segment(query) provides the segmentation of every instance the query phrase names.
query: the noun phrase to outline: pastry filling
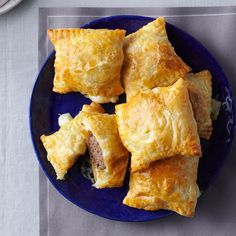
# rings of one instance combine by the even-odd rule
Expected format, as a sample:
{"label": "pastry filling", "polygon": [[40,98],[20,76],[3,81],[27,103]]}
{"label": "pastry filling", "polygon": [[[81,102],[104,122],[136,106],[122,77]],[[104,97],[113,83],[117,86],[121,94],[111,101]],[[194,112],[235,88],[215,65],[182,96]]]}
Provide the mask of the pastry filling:
{"label": "pastry filling", "polygon": [[90,135],[88,139],[87,143],[89,154],[92,164],[96,166],[96,167],[100,169],[104,169],[106,168],[104,163],[102,150],[94,135],[91,132]]}

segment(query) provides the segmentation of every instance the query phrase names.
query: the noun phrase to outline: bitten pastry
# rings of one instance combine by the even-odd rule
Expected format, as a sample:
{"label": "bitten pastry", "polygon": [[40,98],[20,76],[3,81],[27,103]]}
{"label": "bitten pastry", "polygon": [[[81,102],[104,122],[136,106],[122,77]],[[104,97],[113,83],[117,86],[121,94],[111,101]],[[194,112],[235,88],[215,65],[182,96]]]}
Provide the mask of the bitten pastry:
{"label": "bitten pastry", "polygon": [[80,92],[91,99],[91,100],[99,103],[116,102],[119,96],[123,91],[120,80],[120,74],[123,61],[123,42],[125,35],[125,30],[89,29],[49,29],[48,34],[49,38],[55,47],[56,55],[54,67],[55,67],[55,75],[53,85],[53,91],[55,92],[64,94],[70,92]]}
{"label": "bitten pastry", "polygon": [[193,113],[186,84],[183,79],[180,79],[170,87],[161,87],[141,92],[137,95],[131,98],[128,103],[117,105],[116,110],[118,126],[121,139],[124,145],[131,153],[131,171],[137,171],[147,168],[153,162],[157,160],[178,155],[186,156],[186,158],[194,156],[199,157],[201,156],[201,148],[199,138],[197,131],[197,125]]}
{"label": "bitten pastry", "polygon": [[199,136],[202,138],[206,139],[210,139],[210,138],[212,131],[211,107],[212,89],[211,75],[209,71],[205,70],[195,74],[191,73],[186,75],[186,82],[188,86],[189,95],[193,110],[195,119],[197,123]]}
{"label": "bitten pastry", "polygon": [[174,157],[163,160],[160,160],[152,163],[148,169],[139,172],[131,173],[130,177],[129,190],[127,195],[122,202],[127,206],[148,210],[168,209],[176,212],[181,215],[191,217],[194,215],[196,205],[199,194],[199,190],[196,182],[197,178],[197,171],[199,158],[195,157],[191,157],[187,158],[183,157]]}
{"label": "bitten pastry", "polygon": [[84,105],[82,110],[80,113],[80,118],[86,129],[90,135],[87,141],[87,144],[93,171],[95,181],[94,185],[96,188],[117,187],[122,186],[124,178],[126,173],[129,155],[128,151],[124,147],[120,139],[117,126],[115,115],[105,114],[104,111],[100,105],[93,103],[90,105]]}
{"label": "bitten pastry", "polygon": [[160,17],[145,26],[134,33],[130,34],[125,38],[124,49],[124,62],[122,70],[122,78],[126,94],[128,99],[139,91],[156,87],[168,86],[172,84],[180,78],[185,76],[185,74],[191,70],[177,55],[168,38],[165,27],[165,18]]}
{"label": "bitten pastry", "polygon": [[89,135],[82,125],[79,119],[79,114],[75,118],[64,123],[58,131],[50,135],[42,135],[40,138],[47,152],[47,159],[52,165],[56,173],[58,179],[62,180],[67,172],[69,168],[71,168],[75,162],[76,162],[80,155],[84,154],[86,150],[86,141]]}

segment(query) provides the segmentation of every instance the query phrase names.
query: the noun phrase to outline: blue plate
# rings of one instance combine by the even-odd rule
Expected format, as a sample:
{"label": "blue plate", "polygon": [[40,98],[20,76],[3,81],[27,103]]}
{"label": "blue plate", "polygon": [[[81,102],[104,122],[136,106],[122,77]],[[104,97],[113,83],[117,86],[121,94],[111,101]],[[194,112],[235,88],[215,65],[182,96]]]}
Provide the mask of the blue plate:
{"label": "blue plate", "polygon": [[[32,138],[34,146],[39,162],[47,177],[58,191],[66,198],[78,206],[92,213],[107,218],[122,221],[145,221],[162,218],[173,213],[165,210],[151,211],[147,211],[131,208],[122,204],[122,201],[128,190],[128,175],[126,178],[124,186],[120,188],[116,188],[99,190],[91,186],[91,182],[81,174],[80,168],[82,157],[69,171],[64,182],[56,180],[55,172],[50,164],[47,160],[45,151],[40,140],[40,135],[50,133],[58,130],[58,114],[69,112],[74,116],[79,112],[84,104],[90,104],[89,100],[79,93],[71,93],[62,95],[52,92],[54,72],[54,62],[55,52],[52,52],[43,66],[39,74],[34,87],[31,99],[30,110],[30,122]],[[212,136],[209,141],[202,141],[203,156],[200,161],[198,176],[198,183],[201,191],[204,191],[210,186],[217,176],[225,161],[232,143],[234,133],[235,117],[234,103],[227,79],[219,65],[209,52],[196,40],[186,33],[171,24],[166,25],[169,38],[178,55],[196,72],[206,69],[210,71],[213,77],[213,97],[217,97],[222,103],[220,114],[217,121],[213,123],[214,128]],[[110,16],[112,17],[101,18],[83,26],[85,28],[105,28],[112,29],[121,28],[126,30],[128,34],[133,32],[155,19],[141,16]],[[114,105],[108,104],[104,106],[107,112],[114,113]],[[125,98],[121,96],[120,103]]]}

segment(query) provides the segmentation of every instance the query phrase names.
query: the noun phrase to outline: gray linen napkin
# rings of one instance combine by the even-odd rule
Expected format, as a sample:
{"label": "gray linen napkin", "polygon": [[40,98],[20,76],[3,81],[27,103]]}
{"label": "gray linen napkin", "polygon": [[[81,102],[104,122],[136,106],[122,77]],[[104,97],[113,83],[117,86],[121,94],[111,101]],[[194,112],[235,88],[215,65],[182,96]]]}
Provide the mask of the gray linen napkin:
{"label": "gray linen napkin", "polygon": [[[40,171],[40,235],[56,236],[71,235],[96,235],[100,236],[111,235],[131,235],[193,235],[234,235],[234,231],[236,220],[236,204],[234,204],[236,197],[236,175],[234,175],[236,164],[235,158],[229,158],[227,165],[218,180],[199,201],[195,218],[191,220],[175,215],[156,221],[144,223],[126,223],[110,221],[91,214],[81,209],[64,199],[48,182],[41,170]],[[167,21],[179,27],[192,35],[206,46],[219,62],[225,71],[231,85],[233,92],[236,92],[236,72],[235,68],[236,54],[236,46],[235,42],[236,38],[236,7],[208,7],[204,8],[128,8],[124,9],[120,8],[44,8],[39,10],[39,68],[52,49],[48,43],[46,32],[47,28],[62,27],[77,27],[96,18],[109,15],[143,15],[156,17],[162,15],[166,16]],[[230,156],[233,157],[233,152],[236,151],[236,146],[235,144]]]}

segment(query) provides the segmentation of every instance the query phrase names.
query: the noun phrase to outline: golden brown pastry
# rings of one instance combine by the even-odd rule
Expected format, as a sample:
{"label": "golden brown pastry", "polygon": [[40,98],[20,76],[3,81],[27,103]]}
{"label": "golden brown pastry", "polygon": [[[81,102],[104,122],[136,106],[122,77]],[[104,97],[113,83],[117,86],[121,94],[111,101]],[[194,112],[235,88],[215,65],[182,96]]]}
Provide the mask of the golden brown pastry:
{"label": "golden brown pastry", "polygon": [[124,198],[123,203],[131,207],[149,210],[168,209],[176,212],[181,215],[191,217],[194,215],[196,205],[199,194],[199,190],[196,182],[197,178],[197,171],[199,158],[195,157],[191,157],[187,158],[183,157],[174,157],[157,161],[151,164],[149,168],[145,170],[133,173],[131,173],[130,178],[129,190],[127,196]]}
{"label": "golden brown pastry", "polygon": [[215,99],[211,99],[211,117],[212,121],[217,120],[217,119],[219,115],[221,106],[221,102]]}
{"label": "golden brown pastry", "polygon": [[209,71],[205,70],[195,74],[191,73],[186,75],[186,82],[188,86],[189,95],[193,110],[195,119],[197,123],[199,136],[202,138],[206,139],[210,139],[210,138],[212,131],[211,109],[211,105],[212,89],[211,75]]}
{"label": "golden brown pastry", "polygon": [[155,87],[169,86],[181,77],[185,76],[185,74],[191,70],[176,54],[168,39],[165,27],[165,18],[160,17],[145,26],[134,33],[130,34],[125,38],[124,49],[124,62],[122,70],[122,78],[126,94],[128,99],[138,91],[146,89],[151,89]]}
{"label": "golden brown pastry", "polygon": [[86,141],[89,135],[82,125],[79,119],[79,114],[73,119],[64,123],[58,131],[50,135],[42,135],[40,138],[47,152],[47,159],[52,165],[56,173],[58,179],[62,180],[67,172],[69,168],[71,168],[75,162],[76,162],[80,155],[84,154],[86,150]]}
{"label": "golden brown pastry", "polygon": [[120,139],[117,126],[115,115],[105,114],[101,106],[97,104],[93,103],[90,105],[84,105],[82,110],[80,113],[80,118],[86,129],[90,134],[87,143],[88,148],[94,176],[95,180],[94,186],[97,188],[116,187],[122,186],[126,171],[128,162],[129,154],[127,150],[124,147]]}
{"label": "golden brown pastry", "polygon": [[131,161],[131,168],[133,172],[147,168],[153,162],[157,160],[178,155],[186,156],[186,158],[194,156],[199,157],[201,156],[201,148],[199,138],[197,131],[197,125],[193,115],[192,107],[189,98],[187,87],[183,79],[180,79],[170,87],[161,87],[150,90],[146,90],[131,98],[128,103],[117,105],[116,110],[118,126],[121,139],[124,145],[132,154]]}
{"label": "golden brown pastry", "polygon": [[125,30],[114,30],[100,29],[96,30],[92,29],[48,29],[48,35],[55,48],[56,56],[54,67],[55,67],[55,73],[53,91],[59,93],[80,92],[94,101],[99,103],[116,102],[119,96],[123,91],[120,80],[120,73],[123,60],[123,42],[125,35]]}

